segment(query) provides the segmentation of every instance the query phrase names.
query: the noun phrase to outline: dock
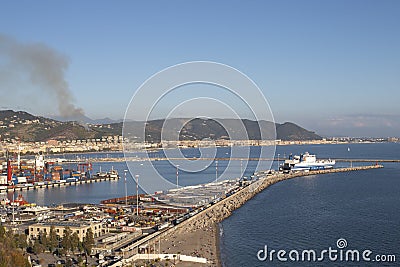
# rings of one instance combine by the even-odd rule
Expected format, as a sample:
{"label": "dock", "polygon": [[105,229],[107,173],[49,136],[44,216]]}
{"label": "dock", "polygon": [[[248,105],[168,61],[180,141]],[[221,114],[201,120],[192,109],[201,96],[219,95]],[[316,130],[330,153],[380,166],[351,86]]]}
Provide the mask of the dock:
{"label": "dock", "polygon": [[[246,186],[237,192],[221,200],[215,204],[201,211],[197,214],[185,220],[181,223],[173,227],[160,231],[158,231],[142,239],[135,242],[122,250],[123,254],[123,259],[118,263],[121,264],[131,263],[137,260],[138,247],[144,244],[148,244],[156,246],[160,240],[170,240],[179,235],[186,236],[192,233],[200,230],[209,228],[230,216],[233,211],[239,208],[261,191],[278,182],[299,177],[300,177],[334,173],[358,171],[363,171],[383,168],[383,166],[378,164],[345,168],[343,168],[320,170],[304,172],[305,171],[286,174],[280,173],[279,174],[267,175]],[[207,259],[207,264],[212,265],[216,263]],[[181,252],[172,250],[168,253],[179,253]],[[189,253],[189,251],[182,251],[182,253]],[[190,243],[190,239],[184,238],[189,241]],[[122,266],[118,264],[114,266]]]}
{"label": "dock", "polygon": [[68,182],[58,183],[37,184],[26,186],[28,185],[22,186],[9,186],[5,188],[0,189],[0,193],[9,192],[29,191],[32,190],[32,191],[37,190],[48,188],[56,188],[70,186],[76,186],[85,184],[89,184],[107,181],[114,181],[120,179],[120,177],[97,177],[96,175],[96,177],[88,179],[81,180]]}
{"label": "dock", "polygon": [[[383,165],[375,164],[376,165],[361,166],[345,168],[341,168],[303,172],[305,171],[286,174],[279,173],[279,174],[263,177],[230,196],[223,199],[219,202],[205,210],[183,222],[184,223],[178,225],[177,228],[187,231],[187,229],[211,226],[212,223],[217,223],[230,216],[231,212],[241,206],[257,194],[270,186],[274,184],[282,181],[299,177],[345,172],[362,171],[383,168]],[[173,231],[173,227],[170,231]]]}

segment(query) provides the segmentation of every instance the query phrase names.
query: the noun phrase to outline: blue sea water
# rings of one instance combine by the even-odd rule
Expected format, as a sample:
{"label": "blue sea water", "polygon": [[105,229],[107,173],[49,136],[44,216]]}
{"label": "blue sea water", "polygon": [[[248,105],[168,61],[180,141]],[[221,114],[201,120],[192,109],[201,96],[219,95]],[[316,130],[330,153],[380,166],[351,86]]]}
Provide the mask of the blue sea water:
{"label": "blue sea water", "polygon": [[[399,242],[400,238],[400,163],[384,163],[385,168],[372,170],[301,177],[281,182],[271,186],[256,196],[221,223],[222,233],[220,243],[223,266],[336,266],[400,266]],[[395,255],[397,261],[388,263],[368,262],[363,261],[357,262],[342,260],[330,261],[327,255],[322,262],[295,261],[289,260],[285,262],[279,261],[276,256],[261,262],[256,254],[267,245],[268,251],[275,250],[296,251],[311,250],[319,252],[330,247],[340,250],[336,243],[338,239],[345,239],[348,247],[341,249],[345,254],[347,250],[372,250],[370,258],[374,260],[375,255]],[[278,147],[277,153],[299,153],[305,149],[322,157],[343,158],[400,159],[400,144],[353,144],[351,145],[307,146],[296,146]]]}
{"label": "blue sea water", "polygon": [[[375,266],[376,262],[372,263],[360,262],[353,263],[347,262],[279,262],[276,257],[271,261],[259,261],[256,253],[267,245],[269,249],[301,250],[310,249],[321,250],[330,248],[337,249],[336,243],[339,238],[347,239],[348,249],[371,250],[374,254],[395,254],[399,263],[400,256],[398,252],[400,236],[400,163],[384,163],[385,168],[373,170],[301,177],[277,183],[260,193],[221,223],[222,235],[220,239],[221,259],[224,266],[350,266]],[[22,195],[29,201],[42,205],[48,205],[73,202],[80,203],[97,203],[105,199],[125,196],[124,178],[116,181],[32,191],[23,191]],[[303,145],[277,146],[275,155],[282,159],[291,153],[298,154],[308,151],[320,158],[381,159],[400,159],[400,144],[386,143],[373,144]],[[216,173],[215,161],[198,174],[179,170],[179,182],[180,186],[204,183],[214,181]],[[247,166],[242,166],[241,162],[237,160],[232,163],[234,168],[224,174],[224,177],[234,178],[239,176],[240,170],[244,169],[244,176],[249,176],[254,172],[257,162],[249,161]],[[176,168],[167,161],[153,161],[153,165],[161,175],[172,182],[176,179]],[[133,173],[127,172],[127,187],[129,195],[136,194],[136,185],[133,176],[138,173],[142,179],[146,179],[146,169],[137,162],[133,169]],[[123,178],[127,165],[123,162],[93,163],[94,171],[116,168]],[[73,158],[110,157],[111,153],[91,153],[93,154],[65,155]],[[183,149],[183,155],[189,158],[199,156],[198,149]],[[226,157],[230,155],[230,148],[218,148],[217,157]],[[227,166],[228,161],[219,161],[218,166],[218,175],[222,174]],[[163,157],[163,152],[150,152],[150,157]],[[350,162],[338,162],[337,167],[348,167]],[[257,156],[259,152],[255,147],[251,152],[250,157]],[[380,263],[379,266],[396,266],[396,263]],[[123,157],[123,153],[113,153],[112,157]],[[277,168],[278,162],[274,161],[272,167]],[[354,162],[353,165],[368,164]]]}
{"label": "blue sea water", "polygon": [[[125,196],[125,170],[128,170],[126,162],[93,162],[93,174],[101,170],[106,171],[112,169],[117,169],[122,179],[115,181],[110,181],[72,186],[16,192],[15,195],[20,194],[29,202],[33,202],[39,205],[53,205],[67,203],[85,203],[98,204],[102,200]],[[184,186],[208,183],[215,181],[216,175],[219,180],[237,178],[243,170],[243,176],[249,176],[253,174],[257,165],[257,161],[242,162],[238,160],[230,162],[231,167],[227,168],[229,162],[220,160],[216,170],[216,162],[212,161],[208,163],[204,162],[204,169],[199,172],[194,172],[179,170],[179,186]],[[151,161],[151,169],[147,166],[143,166],[143,161],[135,161],[131,162],[130,171],[126,171],[126,183],[128,195],[136,195],[136,188],[135,175],[139,175],[139,187],[142,180],[154,175],[153,168],[157,171],[160,176],[172,183],[176,183],[176,167],[167,160],[159,160],[157,161]],[[53,156],[63,158],[87,160],[98,158],[124,158],[123,153],[89,153],[85,154],[69,154]],[[200,156],[200,150],[190,148],[181,150],[184,157],[191,158]],[[231,150],[228,146],[222,148],[218,148],[216,158],[229,157]],[[158,151],[149,152],[148,156],[151,158],[161,158],[165,156],[162,150]],[[252,148],[250,153],[252,157],[259,155],[259,148]],[[64,168],[75,169],[77,168],[76,164],[64,164]],[[142,158],[143,151],[136,155]],[[141,187],[139,193],[145,192]],[[12,199],[11,192],[7,198]],[[203,165],[203,160],[199,162]],[[266,161],[262,163],[268,165]],[[145,193],[155,193],[153,191]]]}

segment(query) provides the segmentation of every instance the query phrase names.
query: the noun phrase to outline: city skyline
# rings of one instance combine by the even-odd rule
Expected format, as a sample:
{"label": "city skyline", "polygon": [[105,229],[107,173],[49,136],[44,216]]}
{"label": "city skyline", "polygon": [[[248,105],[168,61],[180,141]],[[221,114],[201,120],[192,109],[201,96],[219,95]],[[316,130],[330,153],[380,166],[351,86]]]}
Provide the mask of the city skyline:
{"label": "city skyline", "polygon": [[[70,105],[66,110],[81,109],[86,116],[95,119],[109,117],[117,120],[122,118],[132,96],[137,88],[148,78],[164,68],[187,61],[205,60],[218,62],[232,66],[247,75],[258,85],[268,101],[277,122],[291,121],[321,135],[336,136],[399,136],[400,127],[399,88],[400,37],[396,34],[400,24],[398,16],[400,5],[397,1],[344,1],[326,2],[310,1],[254,2],[245,5],[239,2],[214,2],[188,3],[181,1],[169,3],[155,2],[147,3],[90,1],[78,4],[63,2],[40,1],[34,4],[23,1],[3,4],[0,19],[0,109],[25,110],[36,115],[59,115],[58,105],[64,103],[40,84],[31,81],[25,68],[11,59],[5,44],[14,43],[23,48],[32,48],[35,53],[38,46],[55,54],[70,94]],[[194,87],[182,92],[182,99],[195,96],[199,91],[221,98],[227,97],[219,89]],[[215,117],[224,117],[217,110]],[[203,108],[197,105],[194,110]]]}

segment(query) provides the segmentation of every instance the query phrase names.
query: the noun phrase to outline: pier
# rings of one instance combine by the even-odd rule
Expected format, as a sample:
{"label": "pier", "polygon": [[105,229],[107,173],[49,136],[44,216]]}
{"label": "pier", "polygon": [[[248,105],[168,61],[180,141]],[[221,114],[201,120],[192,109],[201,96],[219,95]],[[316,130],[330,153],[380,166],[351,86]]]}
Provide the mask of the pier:
{"label": "pier", "polygon": [[[123,249],[123,260],[112,266],[121,266],[124,264],[131,263],[138,259],[137,254],[138,247],[144,244],[148,244],[155,247],[159,246],[160,240],[175,240],[178,236],[183,237],[179,240],[187,240],[181,242],[189,242],[187,245],[183,244],[184,247],[189,247],[191,236],[195,233],[200,231],[201,235],[205,234],[202,230],[211,228],[231,215],[233,211],[239,208],[261,191],[278,182],[298,177],[311,176],[323,174],[357,171],[364,171],[383,168],[382,165],[375,164],[375,165],[362,166],[312,171],[306,172],[297,172],[286,174],[281,173],[272,175],[267,175],[246,186],[234,194],[223,199],[193,216],[187,219],[175,226],[165,230],[156,232],[138,241]],[[214,260],[207,259],[206,266],[219,266],[218,260],[214,256]],[[168,252],[177,255],[181,252],[172,250]],[[181,251],[184,253],[188,253],[188,251]],[[215,256],[218,252],[213,252]],[[145,258],[149,254],[144,254]],[[155,254],[155,255],[160,256],[160,254]]]}
{"label": "pier", "polygon": [[286,174],[279,174],[263,177],[234,194],[222,200],[214,205],[185,221],[177,226],[176,229],[170,229],[166,234],[170,231],[189,231],[192,229],[207,227],[211,226],[211,224],[220,222],[231,215],[232,211],[240,207],[254,196],[268,187],[278,182],[298,177],[345,172],[370,170],[375,169],[383,168],[383,165],[377,165],[359,166],[355,167],[321,170],[305,172],[298,172]]}
{"label": "pier", "polygon": [[56,188],[68,186],[76,186],[84,184],[88,184],[101,182],[108,181],[112,181],[120,179],[119,175],[118,177],[96,177],[88,179],[75,181],[73,182],[56,182],[44,184],[38,184],[19,186],[9,186],[5,188],[0,189],[0,193],[9,192],[16,192],[23,191],[38,190],[44,188]]}

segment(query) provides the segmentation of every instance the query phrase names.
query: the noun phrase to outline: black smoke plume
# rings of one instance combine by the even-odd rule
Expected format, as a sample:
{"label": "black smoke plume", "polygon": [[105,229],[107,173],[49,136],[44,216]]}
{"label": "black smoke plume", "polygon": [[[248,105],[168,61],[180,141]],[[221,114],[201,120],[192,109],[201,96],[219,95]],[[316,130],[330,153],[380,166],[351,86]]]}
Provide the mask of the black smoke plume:
{"label": "black smoke plume", "polygon": [[6,72],[16,72],[20,76],[28,78],[32,84],[56,98],[59,112],[61,117],[68,118],[76,118],[84,115],[83,109],[76,107],[73,103],[73,95],[69,89],[69,85],[65,78],[65,72],[69,65],[68,58],[44,44],[38,43],[34,43],[28,44],[19,42],[13,38],[5,35],[0,34],[0,64],[3,59],[3,63],[0,67],[0,73],[2,68],[6,68]]}

